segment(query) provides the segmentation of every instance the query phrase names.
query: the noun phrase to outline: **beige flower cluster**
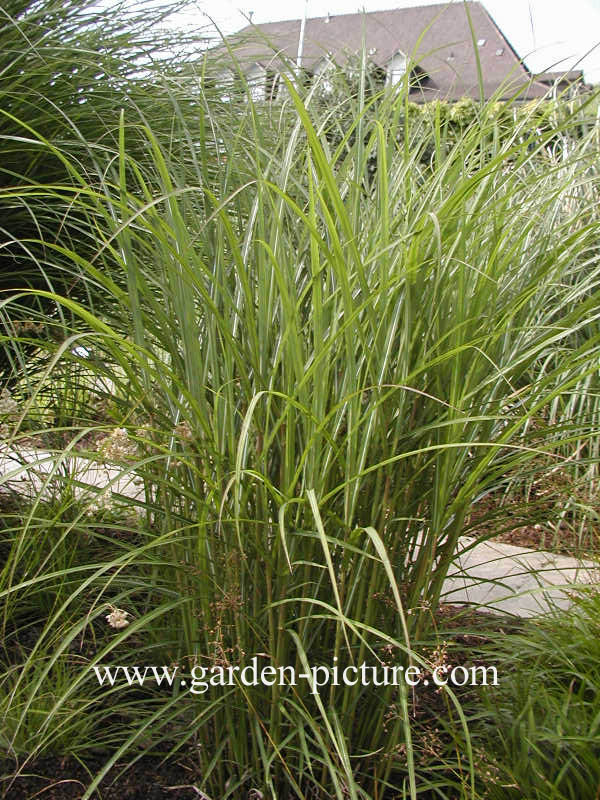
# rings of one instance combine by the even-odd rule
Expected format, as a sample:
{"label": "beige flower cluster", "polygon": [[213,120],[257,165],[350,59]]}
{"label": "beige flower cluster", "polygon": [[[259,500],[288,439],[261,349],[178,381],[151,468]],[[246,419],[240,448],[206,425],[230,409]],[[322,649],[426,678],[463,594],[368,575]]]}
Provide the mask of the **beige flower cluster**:
{"label": "beige flower cluster", "polygon": [[8,390],[5,387],[0,394],[0,416],[8,416],[16,414],[18,410],[18,405]]}
{"label": "beige flower cluster", "polygon": [[126,619],[129,613],[121,609],[117,608],[113,608],[111,612],[105,617],[107,621],[110,626],[116,629],[121,629],[129,625],[129,621]]}
{"label": "beige flower cluster", "polygon": [[3,388],[0,394],[0,438],[5,439],[11,435],[11,427],[10,423],[13,422],[18,413],[19,409],[18,404],[9,392],[7,388]]}
{"label": "beige flower cluster", "polygon": [[136,455],[137,447],[135,443],[129,438],[129,434],[125,428],[116,428],[106,437],[102,441],[99,446],[99,451],[104,461],[113,462],[120,462],[128,459]]}
{"label": "beige flower cluster", "polygon": [[93,517],[98,515],[103,512],[114,512],[116,507],[111,492],[106,493],[106,492],[94,497],[88,504],[85,510],[85,515],[88,517]]}

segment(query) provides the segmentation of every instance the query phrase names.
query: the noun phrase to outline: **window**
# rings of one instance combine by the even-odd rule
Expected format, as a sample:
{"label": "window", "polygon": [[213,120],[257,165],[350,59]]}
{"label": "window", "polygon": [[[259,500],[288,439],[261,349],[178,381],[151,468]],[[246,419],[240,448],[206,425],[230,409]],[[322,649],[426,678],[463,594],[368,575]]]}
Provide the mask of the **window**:
{"label": "window", "polygon": [[280,76],[275,71],[267,69],[265,77],[265,98],[271,101],[277,98],[279,88]]}
{"label": "window", "polygon": [[481,38],[477,40],[477,46],[481,48],[481,47],[485,46],[486,42],[486,40],[485,38]]}
{"label": "window", "polygon": [[498,56],[498,57],[503,55],[504,53],[504,48],[500,48],[495,51],[495,55]]}
{"label": "window", "polygon": [[434,86],[434,85],[429,75],[417,64],[412,71],[410,78],[410,85],[411,89],[421,89]]}

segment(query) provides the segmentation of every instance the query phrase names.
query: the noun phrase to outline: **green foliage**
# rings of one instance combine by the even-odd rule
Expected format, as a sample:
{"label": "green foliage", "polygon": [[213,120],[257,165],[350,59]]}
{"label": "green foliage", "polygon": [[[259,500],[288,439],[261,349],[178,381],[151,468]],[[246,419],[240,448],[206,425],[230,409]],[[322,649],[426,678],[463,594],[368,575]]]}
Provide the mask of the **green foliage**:
{"label": "green foliage", "polygon": [[[243,663],[255,655],[276,666],[343,663],[421,663],[446,573],[472,501],[513,477],[558,463],[568,470],[585,470],[588,495],[597,482],[598,382],[597,144],[593,133],[576,142],[570,117],[540,136],[517,124],[498,138],[493,107],[480,108],[472,124],[457,110],[457,134],[448,137],[440,109],[422,111],[416,125],[405,125],[406,97],[398,90],[368,99],[363,88],[345,104],[347,127],[312,94],[303,101],[290,83],[281,111],[260,104],[223,102],[211,81],[194,84],[191,68],[157,97],[168,106],[172,135],[159,120],[149,86],[139,104],[106,113],[110,140],[73,136],[64,146],[31,124],[31,147],[60,168],[56,173],[15,174],[10,197],[42,221],[25,237],[44,273],[56,267],[77,278],[78,296],[49,281],[48,290],[24,289],[1,303],[7,333],[39,302],[55,309],[53,317],[30,313],[45,335],[5,336],[23,410],[11,438],[18,444],[25,418],[43,414],[50,382],[57,384],[60,441],[48,439],[54,471],[29,505],[2,524],[8,559],[0,577],[5,653],[7,749],[17,760],[68,746],[78,735],[111,743],[109,764],[145,749],[164,754],[192,746],[204,777],[199,790],[217,798],[257,792],[272,798],[413,796],[430,791],[441,797],[473,796],[472,764],[461,710],[450,691],[443,695],[449,737],[442,766],[414,757],[419,728],[407,687],[330,686],[319,697],[306,685],[221,688],[205,695],[150,689],[144,699],[98,691],[91,670],[97,664],[179,664],[186,675],[197,665]],[[74,453],[97,466],[111,466],[107,501],[120,474],[139,480],[138,521],[123,520],[97,496],[82,501]],[[130,624],[116,632],[105,621],[113,609],[125,611]],[[85,651],[74,669],[68,648],[77,640]],[[84,686],[90,690],[90,718],[79,713]],[[574,144],[557,152],[550,144],[558,134]],[[49,209],[60,216],[60,227],[43,224]],[[41,354],[42,367],[23,356],[27,347]],[[109,377],[113,385],[111,403],[100,410]],[[36,643],[23,641],[30,624],[35,624]],[[46,683],[56,672],[56,693],[49,695]],[[121,709],[126,723],[110,727]]]}
{"label": "green foliage", "polygon": [[568,800],[596,798],[600,784],[600,762],[598,756],[598,727],[600,723],[600,662],[599,595],[595,593],[579,599],[570,615],[558,614],[528,624],[520,634],[511,634],[487,647],[484,657],[494,661],[502,678],[498,687],[489,687],[482,696],[485,720],[471,730],[477,731],[477,743],[486,756],[483,796],[492,799],[520,798]]}
{"label": "green foliage", "polygon": [[[78,265],[61,253],[64,246],[92,259],[96,249],[98,220],[88,219],[82,205],[73,201],[77,191],[102,192],[104,181],[110,177],[118,144],[118,110],[125,109],[135,121],[129,133],[129,148],[143,168],[146,141],[136,135],[136,125],[148,123],[167,148],[175,132],[169,95],[169,61],[187,37],[169,31],[164,25],[179,3],[153,9],[114,5],[101,8],[90,0],[73,0],[69,2],[15,0],[3,5],[0,26],[0,214],[2,221],[2,247],[0,251],[0,291],[11,292],[27,286],[65,293],[90,303],[91,298],[80,278]],[[52,316],[58,312],[52,303],[28,296],[15,321],[27,321],[33,309]],[[0,358],[0,379],[6,379],[19,353],[6,347]],[[41,194],[37,189],[40,184],[48,188]],[[14,328],[5,331],[15,336]]]}

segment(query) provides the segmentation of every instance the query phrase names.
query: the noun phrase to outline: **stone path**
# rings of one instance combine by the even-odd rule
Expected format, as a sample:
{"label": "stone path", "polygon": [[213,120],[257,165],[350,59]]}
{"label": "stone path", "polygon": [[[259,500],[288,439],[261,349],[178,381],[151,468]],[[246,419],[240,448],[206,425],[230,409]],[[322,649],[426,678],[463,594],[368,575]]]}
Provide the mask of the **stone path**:
{"label": "stone path", "polygon": [[68,476],[75,482],[76,495],[83,497],[91,491],[105,488],[110,484],[110,491],[135,499],[143,499],[143,489],[137,476],[132,473],[128,473],[121,467],[105,465],[71,454],[54,455],[48,452],[32,448],[21,448],[17,451],[11,450],[0,450],[0,492],[15,491],[23,495],[52,497],[60,483]]}
{"label": "stone path", "polygon": [[[571,594],[582,586],[600,582],[600,563],[578,560],[571,557],[536,551],[494,541],[476,543],[474,539],[463,537],[459,541],[456,557],[444,585],[442,601],[454,604],[475,604],[483,609],[526,617],[546,612],[553,608],[569,608]],[[111,487],[108,491],[136,499],[143,499],[143,488],[136,476],[117,467],[103,466],[76,456],[56,456],[44,451],[23,448],[17,452],[8,450],[0,451],[0,492],[14,490],[21,494],[33,496],[41,493],[50,496],[67,474],[76,481],[76,492],[83,496],[95,490]]]}
{"label": "stone path", "polygon": [[491,540],[479,543],[468,537],[461,537],[456,559],[449,572],[444,585],[444,601],[452,603],[474,603],[491,611],[508,613],[524,617],[534,616],[546,612],[552,608],[568,608],[571,602],[569,595],[582,585],[600,582],[600,564],[592,561],[582,561],[572,557],[541,551],[536,551]]}

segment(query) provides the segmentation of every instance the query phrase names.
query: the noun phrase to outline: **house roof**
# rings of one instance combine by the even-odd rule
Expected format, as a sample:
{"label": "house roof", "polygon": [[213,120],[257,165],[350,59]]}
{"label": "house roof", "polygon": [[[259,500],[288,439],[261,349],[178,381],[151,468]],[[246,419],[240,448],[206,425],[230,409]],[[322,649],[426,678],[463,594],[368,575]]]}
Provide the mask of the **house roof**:
{"label": "house roof", "polygon": [[583,70],[570,70],[568,71],[548,71],[541,73],[536,76],[537,80],[545,84],[553,84],[556,82],[567,85],[583,81]]}
{"label": "house roof", "polygon": [[[419,92],[426,98],[441,97],[451,100],[466,96],[479,97],[479,85],[477,61],[469,19],[472,23],[475,41],[484,42],[477,47],[486,97],[490,96],[500,87],[504,87],[503,96],[509,96],[522,87],[527,87],[522,96],[529,98],[545,96],[548,87],[538,84],[480,2],[433,5],[365,13],[346,14],[307,19],[301,66],[312,73],[325,56],[342,65],[348,53],[361,52],[364,40],[370,59],[382,69],[398,51],[402,52],[423,70],[430,79]],[[235,46],[235,55],[246,68],[256,63],[276,65],[279,60],[296,61],[301,24],[300,19],[247,26],[228,40]]]}

